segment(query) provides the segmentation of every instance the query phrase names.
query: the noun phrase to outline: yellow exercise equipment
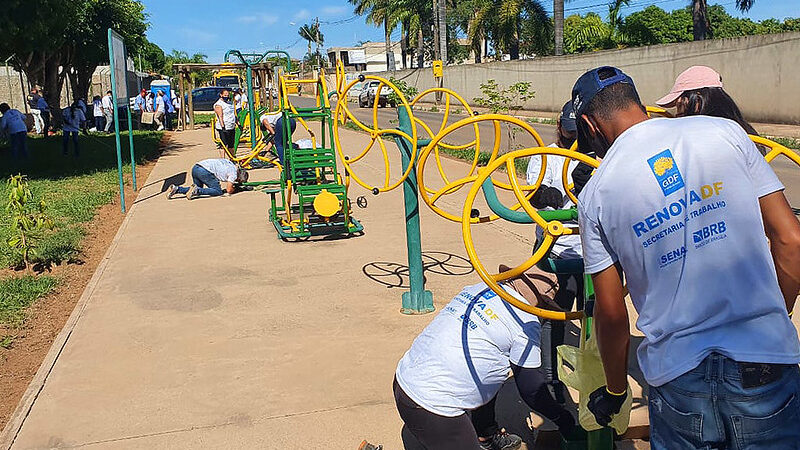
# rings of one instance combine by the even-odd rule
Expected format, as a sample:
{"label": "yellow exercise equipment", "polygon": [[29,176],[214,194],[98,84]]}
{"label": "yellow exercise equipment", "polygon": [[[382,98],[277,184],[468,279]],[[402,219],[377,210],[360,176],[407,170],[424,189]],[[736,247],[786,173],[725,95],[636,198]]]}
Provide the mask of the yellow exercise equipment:
{"label": "yellow exercise equipment", "polygon": [[[518,127],[530,135],[539,146],[544,146],[542,139],[532,126],[521,119],[511,116],[499,114],[484,114],[465,118],[441,130],[421,152],[417,166],[417,175],[420,188],[420,193],[425,203],[435,212],[446,219],[456,222],[462,221],[460,213],[447,211],[435,203],[444,196],[454,194],[467,184],[475,182],[478,177],[477,172],[480,155],[480,135],[476,130],[475,151],[470,168],[467,174],[457,179],[451,180],[446,174],[442,166],[438,149],[445,137],[463,127],[472,126],[476,128],[480,122],[491,122],[494,130],[494,138],[493,145],[486,164],[490,165],[497,160],[500,149],[502,133],[502,124]],[[425,180],[425,172],[426,163],[434,151],[438,172],[445,185],[439,189],[435,190],[428,187]],[[525,186],[521,189],[528,192],[527,198],[533,195],[544,176],[544,169],[546,165],[546,157],[543,157],[542,170],[534,186]],[[471,222],[482,222],[495,220],[499,217],[495,213],[487,217],[473,217]],[[509,191],[513,189],[511,184],[493,181],[496,186]],[[515,210],[520,209],[520,203],[511,208]]]}
{"label": "yellow exercise equipment", "polygon": [[[461,217],[462,235],[467,253],[474,268],[483,281],[502,298],[515,307],[544,318],[558,320],[569,320],[582,317],[582,312],[560,312],[542,309],[517,300],[500,287],[499,282],[519,276],[531,268],[548,255],[556,239],[563,235],[578,234],[577,227],[566,227],[558,220],[547,221],[527,200],[526,194],[519,182],[515,167],[515,159],[537,156],[555,155],[577,160],[593,167],[598,167],[598,161],[586,155],[566,149],[542,146],[529,148],[504,154],[479,172],[475,177],[464,204]],[[541,227],[544,231],[543,241],[536,251],[524,262],[511,270],[497,274],[490,273],[479,259],[473,240],[472,227],[476,222],[473,216],[474,202],[479,192],[484,188],[484,184],[494,172],[504,167],[512,191],[518,203],[536,226]],[[528,188],[535,190],[540,186],[542,177],[540,177],[536,184]]]}
{"label": "yellow exercise equipment", "polygon": [[[375,94],[377,98],[385,87],[389,89],[401,100],[398,108],[404,108],[413,124],[413,115],[412,110],[404,94],[390,81],[380,77],[369,75],[362,75],[357,79],[345,85],[342,91],[338,93],[338,99],[335,110],[333,123],[335,145],[345,168],[355,182],[376,194],[380,192],[387,192],[401,185],[412,171],[417,155],[417,128],[413,125],[411,134],[398,129],[389,128],[381,129],[378,123],[378,110],[379,102],[374,102],[372,109],[372,126],[369,127],[357,119],[347,107],[347,95],[356,83],[363,83],[367,80],[376,80],[380,82]],[[411,163],[397,180],[392,181],[388,151],[384,140],[385,136],[394,138],[398,136],[407,139],[412,145]],[[360,161],[375,147],[379,148],[383,158],[385,173],[382,185],[372,185],[359,176],[353,169],[353,165]],[[354,156],[345,155],[340,141],[339,128],[348,120],[370,136],[370,141],[364,148]]]}

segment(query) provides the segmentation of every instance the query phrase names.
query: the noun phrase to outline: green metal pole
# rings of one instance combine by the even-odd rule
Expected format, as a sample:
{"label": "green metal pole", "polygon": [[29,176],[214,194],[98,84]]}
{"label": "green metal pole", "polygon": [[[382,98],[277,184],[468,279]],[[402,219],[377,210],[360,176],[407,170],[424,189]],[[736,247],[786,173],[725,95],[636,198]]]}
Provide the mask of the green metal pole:
{"label": "green metal pole", "polygon": [[[433,298],[431,291],[425,290],[421,246],[418,187],[417,179],[415,170],[411,170],[403,185],[406,225],[407,249],[410,285],[410,291],[402,293],[402,302],[401,313],[406,314],[424,314],[434,311]],[[396,140],[401,151],[402,173],[405,173],[409,166],[412,153],[411,143],[399,136]],[[410,129],[411,125],[407,110],[403,108],[398,108],[399,129]]]}
{"label": "green metal pole", "polygon": [[[613,450],[614,446],[614,433],[612,428],[607,427],[596,430],[587,432],[587,450]],[[584,290],[585,299],[584,303],[587,316],[582,324],[586,327],[586,338],[589,339],[591,334],[593,317],[593,310],[595,302],[595,293],[591,276],[588,274],[584,274]]]}
{"label": "green metal pole", "polygon": [[247,86],[248,96],[248,105],[250,121],[250,133],[251,149],[255,149],[256,145],[256,124],[254,102],[252,83],[252,69],[250,64],[243,60],[247,66],[246,71]]}
{"label": "green metal pole", "polygon": [[120,192],[121,211],[125,214],[126,210],[124,191],[123,166],[121,154],[121,143],[120,139],[118,106],[117,101],[117,89],[115,77],[115,67],[112,40],[113,29],[108,28],[108,43],[109,49],[112,92],[112,98],[114,109],[115,138],[116,144],[118,169],[118,173]]}

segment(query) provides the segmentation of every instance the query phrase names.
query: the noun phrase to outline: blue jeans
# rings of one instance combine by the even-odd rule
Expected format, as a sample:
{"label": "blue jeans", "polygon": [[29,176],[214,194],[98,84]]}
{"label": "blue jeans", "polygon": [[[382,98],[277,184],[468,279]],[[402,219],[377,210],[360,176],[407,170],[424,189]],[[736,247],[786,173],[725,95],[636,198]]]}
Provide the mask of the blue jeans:
{"label": "blue jeans", "polygon": [[795,449],[800,447],[800,371],[797,365],[772,365],[771,368],[782,371],[778,378],[761,386],[744,387],[739,363],[717,353],[712,353],[694,369],[659,387],[650,387],[649,411],[650,417],[650,443],[652,449],[703,449],[720,448],[742,450],[767,449]]}
{"label": "blue jeans", "polygon": [[[283,116],[277,120],[277,121],[274,127],[275,133],[273,141],[277,155],[282,166],[284,163],[284,152],[283,141],[284,135],[283,120]],[[289,145],[292,145],[291,136],[296,128],[296,120],[292,118],[290,121],[290,128]]]}
{"label": "blue jeans", "polygon": [[62,131],[63,135],[62,142],[62,155],[68,155],[69,141],[71,135],[74,146],[74,152],[75,158],[79,156],[78,131]]}
{"label": "blue jeans", "polygon": [[[192,169],[193,184],[198,187],[197,191],[198,195],[213,196],[221,196],[224,192],[222,189],[219,181],[215,175],[203,167],[197,164],[195,164]],[[179,186],[176,193],[185,194],[189,191],[189,187]]]}
{"label": "blue jeans", "polygon": [[12,156],[14,158],[27,158],[27,133],[23,131],[23,132],[14,133],[9,135],[10,144]]}

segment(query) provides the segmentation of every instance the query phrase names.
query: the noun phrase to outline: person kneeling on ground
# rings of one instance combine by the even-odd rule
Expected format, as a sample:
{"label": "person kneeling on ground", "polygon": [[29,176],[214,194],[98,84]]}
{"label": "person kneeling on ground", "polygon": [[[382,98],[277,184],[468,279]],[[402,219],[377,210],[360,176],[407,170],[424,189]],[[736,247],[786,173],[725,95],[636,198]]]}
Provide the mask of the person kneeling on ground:
{"label": "person kneeling on ground", "polygon": [[[496,449],[508,450],[520,448],[522,440],[499,427],[495,420],[495,403],[497,394],[512,370],[521,398],[533,409],[553,421],[564,436],[576,431],[575,419],[552,396],[546,386],[545,375],[541,370],[540,323],[536,316],[514,308],[503,300],[483,282],[465,288],[440,312],[415,340],[398,364],[393,386],[396,405],[406,429],[428,450]],[[532,277],[526,276],[506,281],[501,286],[518,300],[534,305],[553,292],[554,276],[542,273]]]}
{"label": "person kneeling on ground", "polygon": [[211,197],[223,195],[225,193],[232,194],[236,192],[238,184],[248,181],[248,174],[246,170],[237,166],[232,162],[223,158],[201,160],[192,167],[192,175],[193,183],[191,187],[170,185],[167,191],[167,198],[171,199],[176,195],[185,194],[189,200],[202,196],[207,196]]}

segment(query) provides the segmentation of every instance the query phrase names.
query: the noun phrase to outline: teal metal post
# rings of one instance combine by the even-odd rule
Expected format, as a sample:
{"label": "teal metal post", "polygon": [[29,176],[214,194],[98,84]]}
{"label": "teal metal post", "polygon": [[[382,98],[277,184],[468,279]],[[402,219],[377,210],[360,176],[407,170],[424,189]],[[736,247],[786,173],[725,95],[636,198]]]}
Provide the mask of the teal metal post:
{"label": "teal metal post", "polygon": [[112,92],[114,111],[113,115],[115,127],[115,136],[117,155],[118,173],[120,192],[121,211],[125,214],[126,210],[124,192],[123,167],[121,153],[121,146],[119,126],[119,120],[117,96],[117,89],[115,77],[115,66],[112,41],[113,39],[113,30],[109,28],[108,31],[108,43],[109,49]]}
{"label": "teal metal post", "polygon": [[244,62],[247,64],[246,71],[247,92],[248,98],[248,106],[250,122],[250,133],[251,149],[255,149],[256,145],[256,128],[255,109],[254,105],[255,101],[253,94],[252,81],[252,69],[250,63]]}
{"label": "teal metal post", "polygon": [[[406,227],[408,265],[409,269],[410,291],[402,293],[402,301],[401,314],[423,314],[435,311],[432,292],[425,289],[421,247],[418,188],[416,170],[411,170],[403,185]],[[402,169],[403,173],[408,169],[413,151],[411,143],[406,139],[396,135],[395,140],[401,152]],[[406,108],[397,108],[400,130],[411,130],[411,123]]]}

